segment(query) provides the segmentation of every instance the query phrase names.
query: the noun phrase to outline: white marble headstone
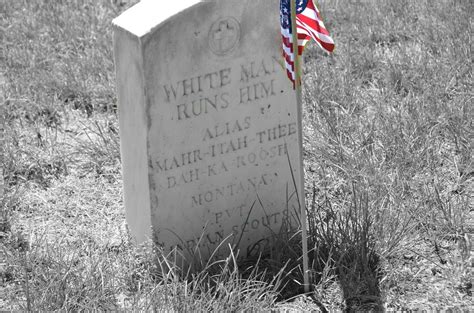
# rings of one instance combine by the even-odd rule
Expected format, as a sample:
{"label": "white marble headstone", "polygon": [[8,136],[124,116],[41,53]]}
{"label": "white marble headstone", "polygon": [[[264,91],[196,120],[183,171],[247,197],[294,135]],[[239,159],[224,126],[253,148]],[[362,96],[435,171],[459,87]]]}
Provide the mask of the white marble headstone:
{"label": "white marble headstone", "polygon": [[298,206],[295,183],[300,181],[300,172],[295,94],[282,66],[278,0],[222,0],[211,2],[187,1],[172,1],[163,6],[162,1],[142,1],[115,19],[114,49],[116,66],[125,203],[127,221],[132,234],[139,243],[152,237],[168,251],[176,248],[186,255],[198,252],[204,260],[220,244],[227,249],[223,253],[228,253],[229,244],[240,249],[239,257],[248,257],[270,247],[272,235],[279,232],[284,221],[295,225]]}

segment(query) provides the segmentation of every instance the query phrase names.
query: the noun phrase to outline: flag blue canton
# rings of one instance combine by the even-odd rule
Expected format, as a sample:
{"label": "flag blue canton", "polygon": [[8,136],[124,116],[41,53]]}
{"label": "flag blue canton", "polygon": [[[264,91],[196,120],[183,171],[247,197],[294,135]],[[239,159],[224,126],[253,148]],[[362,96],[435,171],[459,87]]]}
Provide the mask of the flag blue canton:
{"label": "flag blue canton", "polygon": [[[284,28],[288,29],[291,34],[291,6],[290,1],[292,0],[281,0],[280,5],[280,13],[281,11],[280,18],[281,26]],[[296,0],[296,14],[299,14],[303,12],[307,6],[308,0]]]}
{"label": "flag blue canton", "polygon": [[290,8],[290,4],[289,0],[282,0],[280,3],[280,18],[281,26],[282,28],[290,30],[291,33],[291,19]]}
{"label": "flag blue canton", "polygon": [[296,3],[296,14],[298,14],[302,13],[305,9],[307,5],[308,0],[297,0]]}

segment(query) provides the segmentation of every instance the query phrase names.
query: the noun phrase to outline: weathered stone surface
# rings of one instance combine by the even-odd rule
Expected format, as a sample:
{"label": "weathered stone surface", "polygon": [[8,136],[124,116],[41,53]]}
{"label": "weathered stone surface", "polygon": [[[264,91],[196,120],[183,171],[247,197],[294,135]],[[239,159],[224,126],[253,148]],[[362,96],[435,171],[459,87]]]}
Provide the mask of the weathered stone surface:
{"label": "weathered stone surface", "polygon": [[[193,254],[200,246],[199,253],[204,260],[222,242],[224,247],[231,245],[240,247],[239,257],[246,257],[267,248],[272,234],[279,232],[283,221],[294,223],[298,204],[294,182],[298,183],[300,173],[295,94],[282,67],[278,0],[252,1],[224,1],[211,2],[188,1],[189,7],[185,7],[179,1],[165,13],[156,1],[143,1],[114,20],[115,30],[115,56],[119,104],[126,217],[132,233],[139,243],[152,235],[167,251],[176,247],[185,254]],[[290,162],[293,170],[294,180],[290,168]]]}

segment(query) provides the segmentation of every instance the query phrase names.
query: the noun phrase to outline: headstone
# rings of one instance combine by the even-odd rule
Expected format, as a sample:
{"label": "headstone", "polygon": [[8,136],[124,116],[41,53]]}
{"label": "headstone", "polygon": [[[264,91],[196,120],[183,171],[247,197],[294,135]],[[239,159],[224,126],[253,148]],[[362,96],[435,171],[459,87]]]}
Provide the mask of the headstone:
{"label": "headstone", "polygon": [[217,256],[227,254],[229,246],[240,250],[239,257],[244,258],[254,256],[271,247],[273,236],[279,233],[283,225],[297,225],[298,201],[296,191],[300,173],[295,93],[282,65],[278,0],[224,0],[211,2],[183,1],[162,2],[150,0],[140,2],[115,19],[114,49],[116,66],[126,216],[130,231],[139,243],[151,237],[167,251],[175,249],[187,257],[198,254],[204,260],[214,252]]}

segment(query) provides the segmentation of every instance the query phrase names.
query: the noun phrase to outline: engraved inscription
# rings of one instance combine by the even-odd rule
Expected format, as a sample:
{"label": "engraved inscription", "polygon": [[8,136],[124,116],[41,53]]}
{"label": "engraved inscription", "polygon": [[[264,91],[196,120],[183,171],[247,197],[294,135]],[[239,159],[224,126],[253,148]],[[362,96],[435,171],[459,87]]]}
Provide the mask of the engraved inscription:
{"label": "engraved inscription", "polygon": [[[191,239],[183,240],[181,244],[171,247],[170,250],[176,248],[182,251],[186,250],[191,251],[197,247],[204,248],[210,245],[218,245],[227,238],[233,245],[240,236],[264,228],[271,228],[276,225],[280,225],[284,222],[288,223],[291,219],[290,214],[288,209],[261,216],[248,219],[250,209],[246,204],[242,204],[235,207],[214,213],[210,221],[213,225],[220,226],[225,224],[232,220],[236,219],[242,221],[240,224],[235,224],[230,227],[231,231],[230,238],[222,229],[208,232],[202,237],[198,237]],[[262,247],[267,245],[271,242],[269,238],[263,238],[259,243],[250,245],[243,253],[239,255],[239,258],[244,258],[251,255],[253,252],[258,253]]]}
{"label": "engraved inscription", "polygon": [[[164,199],[168,193],[179,196],[177,206],[190,212],[185,213],[195,217],[208,228],[196,230],[195,236],[180,242],[179,248],[185,250],[216,246],[225,239],[236,240],[243,238],[241,257],[254,253],[268,243],[263,237],[269,228],[276,232],[288,217],[288,209],[293,208],[297,198],[283,193],[293,194],[292,184],[287,163],[297,135],[297,124],[279,99],[286,89],[281,84],[278,58],[270,56],[260,59],[244,60],[182,78],[166,82],[159,87],[164,105],[169,107],[171,127],[191,129],[180,138],[184,144],[176,145],[171,149],[163,149],[150,163],[156,175],[158,191]],[[232,50],[232,37],[241,30],[226,18],[215,23],[211,33],[216,51]],[[252,202],[261,196],[264,202],[271,198],[271,202],[260,204],[252,211]],[[248,248],[256,235],[259,247]]]}

